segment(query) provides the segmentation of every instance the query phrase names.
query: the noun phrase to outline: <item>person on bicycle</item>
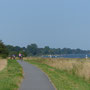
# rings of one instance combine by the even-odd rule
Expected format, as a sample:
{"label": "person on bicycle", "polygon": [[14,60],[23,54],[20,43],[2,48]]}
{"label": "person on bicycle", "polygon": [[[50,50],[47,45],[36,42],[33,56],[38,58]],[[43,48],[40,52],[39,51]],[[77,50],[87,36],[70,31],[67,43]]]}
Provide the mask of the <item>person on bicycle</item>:
{"label": "person on bicycle", "polygon": [[20,52],[19,55],[19,59],[21,59],[22,61],[23,57],[21,53]]}

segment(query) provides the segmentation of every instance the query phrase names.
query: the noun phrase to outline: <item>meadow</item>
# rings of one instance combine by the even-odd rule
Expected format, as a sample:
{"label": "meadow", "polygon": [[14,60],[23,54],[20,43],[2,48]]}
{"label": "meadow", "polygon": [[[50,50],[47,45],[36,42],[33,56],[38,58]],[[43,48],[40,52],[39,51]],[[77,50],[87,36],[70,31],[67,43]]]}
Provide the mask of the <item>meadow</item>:
{"label": "meadow", "polygon": [[62,59],[50,58],[25,58],[26,61],[37,66],[38,67],[47,74],[51,81],[53,83],[57,90],[90,90],[90,61],[85,59],[66,59],[60,58]]}
{"label": "meadow", "polygon": [[23,77],[22,73],[23,75],[23,71],[21,66],[20,66],[16,60],[8,60],[7,62],[7,66],[1,71],[0,72],[0,90],[18,90],[18,89]]}

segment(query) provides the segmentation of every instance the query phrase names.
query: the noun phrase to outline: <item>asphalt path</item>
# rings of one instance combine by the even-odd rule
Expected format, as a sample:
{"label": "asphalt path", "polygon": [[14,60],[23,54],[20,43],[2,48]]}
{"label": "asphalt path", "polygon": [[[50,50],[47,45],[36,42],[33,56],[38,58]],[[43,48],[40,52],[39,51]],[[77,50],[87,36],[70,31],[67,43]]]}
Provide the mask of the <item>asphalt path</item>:
{"label": "asphalt path", "polygon": [[40,69],[36,67],[31,64],[27,63],[28,62],[18,60],[18,61],[21,65],[23,67],[24,73],[24,78],[19,90],[55,90],[55,89],[48,78],[45,74],[45,73],[40,70]]}

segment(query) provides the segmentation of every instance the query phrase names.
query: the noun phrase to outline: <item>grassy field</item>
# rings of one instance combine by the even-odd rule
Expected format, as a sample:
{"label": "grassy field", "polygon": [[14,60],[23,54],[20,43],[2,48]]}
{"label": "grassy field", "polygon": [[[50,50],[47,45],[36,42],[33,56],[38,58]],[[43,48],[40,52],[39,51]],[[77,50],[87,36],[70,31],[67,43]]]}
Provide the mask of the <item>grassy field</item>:
{"label": "grassy field", "polygon": [[16,60],[8,60],[7,67],[3,70],[0,72],[0,90],[18,90],[19,86],[20,83],[23,77],[22,73],[22,69],[20,65],[18,64]]}
{"label": "grassy field", "polygon": [[26,61],[37,66],[45,72],[49,77],[57,89],[58,90],[90,90],[90,76],[89,71],[90,73],[89,69],[90,71],[89,66],[90,68],[89,64],[90,65],[89,61],[87,61],[83,59],[82,60],[78,59],[49,59],[35,58],[31,58],[27,60]]}

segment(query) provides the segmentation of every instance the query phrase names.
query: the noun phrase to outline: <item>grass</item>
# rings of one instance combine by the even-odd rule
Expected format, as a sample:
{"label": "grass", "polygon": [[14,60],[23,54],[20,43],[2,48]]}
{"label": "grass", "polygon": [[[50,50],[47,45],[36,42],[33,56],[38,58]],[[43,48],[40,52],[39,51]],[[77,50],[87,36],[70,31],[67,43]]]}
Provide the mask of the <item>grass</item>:
{"label": "grass", "polygon": [[79,76],[74,73],[75,71],[76,70],[72,69],[73,71],[72,72],[65,69],[60,68],[56,68],[56,67],[51,65],[52,61],[51,61],[48,59],[42,59],[38,58],[40,59],[37,58],[33,59],[33,58],[29,60],[25,60],[28,62],[37,66],[45,72],[49,77],[57,89],[58,90],[90,90],[90,84],[89,80],[85,80],[85,79]]}
{"label": "grass", "polygon": [[0,90],[18,90],[19,86],[20,83],[23,77],[22,73],[22,69],[20,65],[18,64],[16,60],[8,60],[8,63],[6,68],[0,72]]}
{"label": "grass", "polygon": [[83,59],[47,59],[46,65],[47,64],[52,67],[54,67],[61,70],[65,70],[71,72],[72,72],[77,75],[86,79],[86,80],[90,80],[90,60],[88,59],[89,60]]}

